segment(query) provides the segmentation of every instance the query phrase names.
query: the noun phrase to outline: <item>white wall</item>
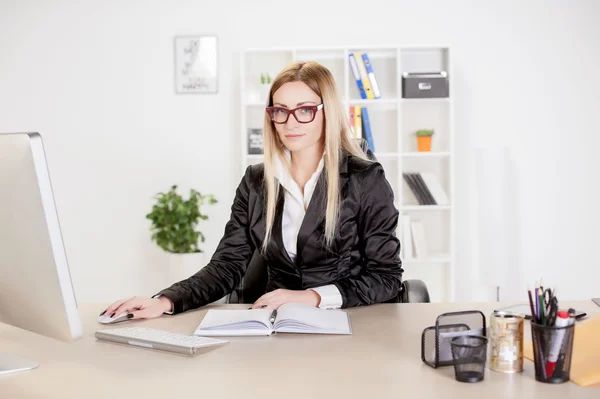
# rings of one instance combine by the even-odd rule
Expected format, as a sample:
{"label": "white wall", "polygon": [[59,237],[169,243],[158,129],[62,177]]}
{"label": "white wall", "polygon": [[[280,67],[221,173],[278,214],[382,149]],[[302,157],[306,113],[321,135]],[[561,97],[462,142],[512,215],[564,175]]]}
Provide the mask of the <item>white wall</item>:
{"label": "white wall", "polygon": [[[476,243],[474,152],[478,146],[507,145],[514,160],[517,212],[512,222],[518,242],[515,263],[519,299],[524,300],[525,284],[542,277],[547,285],[558,284],[563,298],[582,299],[600,295],[600,271],[597,248],[599,171],[597,114],[600,109],[600,24],[600,1],[494,1],[369,1],[374,17],[364,18],[364,1],[304,1],[293,7],[270,1],[170,2],[154,1],[65,2],[61,1],[0,1],[0,131],[40,131],[44,136],[66,247],[79,300],[108,302],[127,295],[149,295],[171,283],[166,256],[149,240],[147,214],[154,194],[176,183],[215,195],[221,202],[208,210],[211,219],[202,227],[209,239],[204,247],[211,255],[223,231],[239,176],[239,52],[248,47],[445,44],[453,47],[457,149],[457,300],[486,300],[494,297],[480,282]],[[173,82],[173,36],[202,33],[219,36],[219,93],[215,95],[174,95]]]}

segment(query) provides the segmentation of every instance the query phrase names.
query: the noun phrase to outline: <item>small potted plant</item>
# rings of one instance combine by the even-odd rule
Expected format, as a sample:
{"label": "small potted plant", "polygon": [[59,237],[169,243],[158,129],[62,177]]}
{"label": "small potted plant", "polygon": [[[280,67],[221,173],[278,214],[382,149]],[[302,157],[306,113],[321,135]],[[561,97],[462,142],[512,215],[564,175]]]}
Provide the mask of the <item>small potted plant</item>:
{"label": "small potted plant", "polygon": [[270,88],[272,81],[271,77],[269,73],[261,73],[261,77],[260,79],[261,83],[260,90],[261,101],[267,101],[269,94]]}
{"label": "small potted plant", "polygon": [[430,152],[432,143],[432,137],[434,133],[434,129],[421,129],[416,132],[418,151],[421,152]]}
{"label": "small potted plant", "polygon": [[177,193],[177,185],[173,185],[167,193],[159,193],[154,197],[156,201],[152,207],[152,211],[145,216],[152,221],[151,230],[152,234],[151,239],[156,242],[158,246],[170,255],[172,263],[176,263],[174,267],[182,270],[174,270],[174,274],[190,276],[204,266],[200,255],[204,252],[199,246],[199,242],[205,242],[205,235],[196,228],[200,220],[207,220],[208,216],[202,213],[201,207],[206,203],[210,205],[217,203],[213,195],[203,195],[191,188],[189,198],[185,199]]}

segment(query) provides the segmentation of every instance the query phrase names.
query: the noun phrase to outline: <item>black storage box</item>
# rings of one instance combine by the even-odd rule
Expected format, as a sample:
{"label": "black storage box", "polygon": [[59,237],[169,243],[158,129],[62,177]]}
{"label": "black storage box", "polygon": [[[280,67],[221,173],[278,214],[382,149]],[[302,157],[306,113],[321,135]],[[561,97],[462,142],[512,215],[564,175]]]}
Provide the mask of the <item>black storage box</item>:
{"label": "black storage box", "polygon": [[449,80],[446,72],[410,73],[405,72],[402,76],[402,98],[445,98],[449,97]]}

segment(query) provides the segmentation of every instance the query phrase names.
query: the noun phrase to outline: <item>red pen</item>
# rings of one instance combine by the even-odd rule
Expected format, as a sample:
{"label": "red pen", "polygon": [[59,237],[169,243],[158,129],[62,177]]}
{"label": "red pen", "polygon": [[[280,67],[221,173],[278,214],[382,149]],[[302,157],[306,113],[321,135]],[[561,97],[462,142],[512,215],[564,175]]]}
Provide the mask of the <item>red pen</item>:
{"label": "red pen", "polygon": [[[552,377],[558,357],[560,352],[566,331],[565,329],[561,329],[554,332],[554,336],[551,342],[548,358],[546,365],[546,375],[548,378]],[[556,318],[555,327],[567,327],[570,323],[570,314],[566,311],[559,311]]]}

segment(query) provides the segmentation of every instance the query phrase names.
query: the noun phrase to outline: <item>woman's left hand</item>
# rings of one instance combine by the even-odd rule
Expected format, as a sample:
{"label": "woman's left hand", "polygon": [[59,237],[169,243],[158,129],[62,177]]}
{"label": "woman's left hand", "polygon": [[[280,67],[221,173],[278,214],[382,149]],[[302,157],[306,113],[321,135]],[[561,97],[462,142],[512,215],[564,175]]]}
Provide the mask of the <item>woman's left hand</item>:
{"label": "woman's left hand", "polygon": [[302,303],[317,307],[320,303],[321,298],[319,294],[312,290],[297,290],[277,289],[262,296],[252,305],[252,309],[264,308],[269,309],[277,309],[283,304],[292,302],[297,303]]}

